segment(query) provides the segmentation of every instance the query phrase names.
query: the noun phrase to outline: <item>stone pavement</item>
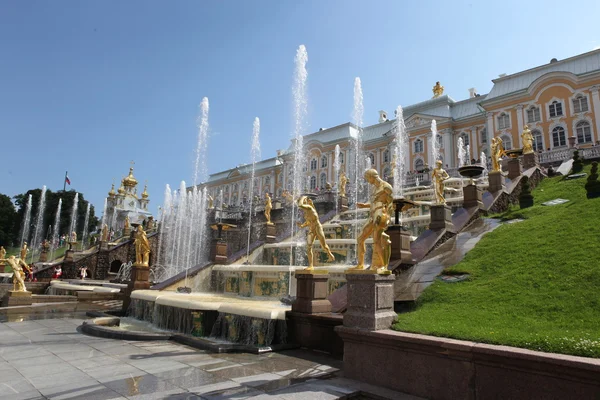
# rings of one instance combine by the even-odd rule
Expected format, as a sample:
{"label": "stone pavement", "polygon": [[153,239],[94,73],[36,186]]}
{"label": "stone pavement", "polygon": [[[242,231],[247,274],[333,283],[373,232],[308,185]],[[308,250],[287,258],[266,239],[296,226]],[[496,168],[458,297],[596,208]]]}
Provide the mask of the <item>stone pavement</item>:
{"label": "stone pavement", "polygon": [[[247,354],[212,354],[169,341],[137,342],[97,338],[78,333],[77,328],[85,317],[79,313],[76,317],[0,323],[0,399],[164,399],[332,399],[345,398],[366,399],[381,398],[413,400],[417,398],[343,378],[340,361],[323,354],[300,350],[259,355]],[[360,392],[370,393],[380,397],[373,397]]]}

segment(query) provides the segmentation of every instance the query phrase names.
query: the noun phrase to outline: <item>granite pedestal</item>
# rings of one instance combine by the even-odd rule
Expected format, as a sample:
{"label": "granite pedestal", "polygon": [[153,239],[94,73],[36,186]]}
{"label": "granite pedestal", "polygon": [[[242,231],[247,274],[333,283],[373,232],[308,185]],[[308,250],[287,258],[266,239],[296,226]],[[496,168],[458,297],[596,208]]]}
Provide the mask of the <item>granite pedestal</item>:
{"label": "granite pedestal", "polygon": [[42,250],[40,254],[39,261],[40,262],[47,262],[48,260],[48,251],[44,250]]}
{"label": "granite pedestal", "polygon": [[148,289],[150,288],[149,275],[149,266],[143,266],[134,264],[132,267],[131,277],[131,281],[128,286],[133,290]]}
{"label": "granite pedestal", "polygon": [[498,172],[489,172],[488,179],[489,184],[488,187],[488,192],[492,193],[496,193],[496,192],[504,189],[505,187],[505,182],[504,177],[500,171],[496,171]]}
{"label": "granite pedestal", "polygon": [[297,283],[297,291],[296,300],[292,305],[292,312],[312,314],[319,313],[326,313],[331,312],[331,303],[327,299],[329,274],[324,274],[312,273],[309,271],[296,271],[295,275]]}
{"label": "granite pedestal", "polygon": [[340,196],[339,199],[339,209],[343,212],[348,210],[348,198],[345,196]]}
{"label": "granite pedestal", "polygon": [[393,321],[396,317],[394,310],[394,289],[395,275],[391,274],[386,275],[371,273],[349,273],[346,274],[347,286],[347,310],[344,314],[343,321],[343,326],[368,330],[374,330],[389,329]]}
{"label": "granite pedestal", "polygon": [[32,293],[28,291],[16,291],[10,290],[3,299],[2,304],[3,307],[14,306],[32,305]]}
{"label": "granite pedestal", "polygon": [[391,254],[390,261],[394,261],[401,260],[401,264],[409,265],[413,265],[414,263],[410,247],[410,241],[411,237],[409,231],[403,229],[402,225],[390,225],[386,232],[390,236],[391,244]]}
{"label": "granite pedestal", "polygon": [[452,223],[452,216],[451,209],[448,205],[442,204],[431,206],[430,211],[431,220],[429,225],[429,229],[434,230],[439,230],[444,229],[449,232],[454,232],[454,227]]}
{"label": "granite pedestal", "polygon": [[99,249],[102,250],[108,250],[108,241],[100,241],[99,244]]}
{"label": "granite pedestal", "polygon": [[277,233],[276,226],[272,223],[268,223],[266,224],[265,235],[265,242],[268,243],[275,243],[276,241],[276,237]]}
{"label": "granite pedestal", "polygon": [[64,256],[64,262],[67,262],[71,263],[74,261],[73,254],[74,256],[74,251],[71,249],[67,249]]}
{"label": "granite pedestal", "polygon": [[225,264],[227,261],[227,242],[218,239],[214,239],[211,244],[211,258],[215,264]]}
{"label": "granite pedestal", "polygon": [[519,158],[510,158],[507,163],[508,169],[508,173],[507,177],[512,180],[516,178],[521,175],[522,171],[521,162]]}
{"label": "granite pedestal", "polygon": [[471,184],[463,187],[463,197],[464,195],[463,204],[463,208],[480,207],[480,209],[483,205],[482,200],[482,194],[475,184]]}
{"label": "granite pedestal", "polygon": [[527,170],[528,169],[535,167],[539,165],[539,161],[538,154],[536,153],[529,153],[523,155],[523,168]]}

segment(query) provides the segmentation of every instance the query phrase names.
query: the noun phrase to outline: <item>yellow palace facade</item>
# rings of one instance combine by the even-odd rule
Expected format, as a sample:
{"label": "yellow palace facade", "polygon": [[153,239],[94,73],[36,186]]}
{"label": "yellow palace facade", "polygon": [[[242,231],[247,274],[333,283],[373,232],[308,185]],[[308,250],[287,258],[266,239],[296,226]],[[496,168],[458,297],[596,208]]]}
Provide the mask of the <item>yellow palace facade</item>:
{"label": "yellow palace facade", "polygon": [[[439,135],[441,159],[450,172],[458,166],[457,143],[460,137],[470,151],[469,159],[478,161],[482,152],[488,154],[492,137],[502,137],[506,149],[522,147],[520,133],[527,124],[534,137],[534,147],[543,162],[552,155],[575,145],[581,148],[596,146],[600,143],[600,49],[562,60],[553,59],[547,64],[492,80],[493,86],[488,94],[476,94],[474,89],[469,89],[469,98],[458,102],[443,93],[443,87],[435,86],[433,98],[404,108],[403,113],[409,139],[410,153],[406,170],[421,171],[428,165],[433,165],[431,151],[431,121],[436,120]],[[304,147],[307,156],[305,169],[308,189],[317,191],[336,181],[334,170],[335,147],[339,144],[341,170],[347,170],[347,161],[351,160],[352,138],[357,134],[357,127],[349,122],[303,136]],[[292,146],[286,151],[278,151],[276,156],[256,163],[254,196],[270,192],[275,198],[280,197],[284,189],[290,189],[293,170],[293,155]],[[393,122],[385,111],[380,111],[378,124],[363,127],[364,149],[374,167],[385,177],[391,176],[391,158],[393,142],[392,126]],[[239,206],[250,198],[250,166],[244,165],[211,175],[208,181],[202,184],[216,200],[223,191],[223,202],[230,206]],[[420,174],[410,174],[413,179]]]}

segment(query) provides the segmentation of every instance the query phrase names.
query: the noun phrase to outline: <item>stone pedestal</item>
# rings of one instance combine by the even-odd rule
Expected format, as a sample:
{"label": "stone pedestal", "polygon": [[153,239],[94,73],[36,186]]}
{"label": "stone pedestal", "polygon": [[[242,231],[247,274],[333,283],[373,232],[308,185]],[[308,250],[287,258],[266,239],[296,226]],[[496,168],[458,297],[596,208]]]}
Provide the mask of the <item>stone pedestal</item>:
{"label": "stone pedestal", "polygon": [[108,250],[108,241],[100,241],[99,244],[99,249],[102,250]]}
{"label": "stone pedestal", "polygon": [[129,283],[129,287],[131,290],[150,289],[149,274],[149,266],[140,266],[135,264],[132,266],[131,277],[131,282]]}
{"label": "stone pedestal", "polygon": [[347,287],[347,311],[343,314],[343,326],[369,330],[374,330],[389,329],[393,321],[396,317],[394,310],[394,289],[395,275],[391,274],[386,275],[371,273],[346,273]]}
{"label": "stone pedestal", "polygon": [[521,175],[522,171],[521,163],[519,159],[520,158],[510,158],[507,163],[508,167],[508,173],[507,177],[512,180],[516,178]]}
{"label": "stone pedestal", "polygon": [[276,227],[272,222],[271,224],[267,223],[266,226],[264,239],[266,243],[274,243],[276,240]]}
{"label": "stone pedestal", "polygon": [[340,196],[339,199],[339,207],[338,207],[341,212],[347,211],[348,209],[348,198],[345,196]]}
{"label": "stone pedestal", "polygon": [[479,207],[483,207],[482,199],[482,195],[481,191],[476,187],[478,186],[474,185],[468,185],[463,188],[463,208]]}
{"label": "stone pedestal", "polygon": [[447,205],[435,205],[430,207],[430,212],[431,220],[429,225],[429,229],[433,230],[437,230],[444,229],[449,232],[454,232],[454,227],[452,223],[452,217],[451,208]]}
{"label": "stone pedestal", "polygon": [[386,232],[390,236],[391,244],[391,254],[390,261],[401,260],[401,264],[410,265],[414,264],[410,247],[410,232],[403,229],[402,225],[390,225]]}
{"label": "stone pedestal", "polygon": [[32,293],[27,291],[16,291],[10,290],[3,299],[2,304],[3,307],[13,306],[32,305]]}
{"label": "stone pedestal", "polygon": [[489,184],[488,187],[488,192],[493,193],[504,189],[505,186],[504,177],[500,171],[496,172],[489,172],[488,179]]}
{"label": "stone pedestal", "polygon": [[538,166],[539,164],[538,154],[536,153],[531,153],[527,154],[523,154],[523,168],[526,169],[532,168]]}
{"label": "stone pedestal", "polygon": [[44,250],[42,250],[40,254],[39,261],[40,262],[47,262],[48,260],[48,252]]}
{"label": "stone pedestal", "polygon": [[64,262],[67,262],[71,263],[75,260],[73,259],[74,251],[71,249],[67,249],[64,255]]}
{"label": "stone pedestal", "polygon": [[227,261],[227,242],[219,239],[213,239],[211,246],[210,258],[212,259],[214,263],[221,264],[225,264]]}
{"label": "stone pedestal", "polygon": [[331,305],[330,301],[326,299],[328,292],[328,284],[329,274],[323,273],[311,273],[312,271],[296,271],[295,275],[297,283],[296,296],[296,300],[292,305],[292,312],[310,314],[331,312]]}

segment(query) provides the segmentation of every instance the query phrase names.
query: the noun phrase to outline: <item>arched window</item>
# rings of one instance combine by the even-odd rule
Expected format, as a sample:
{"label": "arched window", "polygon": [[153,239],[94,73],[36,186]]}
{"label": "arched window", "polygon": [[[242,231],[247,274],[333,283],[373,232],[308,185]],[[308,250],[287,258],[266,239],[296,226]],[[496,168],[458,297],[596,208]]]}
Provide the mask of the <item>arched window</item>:
{"label": "arched window", "polygon": [[320,176],[320,189],[323,190],[326,188],[327,181],[327,177],[325,173],[322,173]]}
{"label": "arched window", "polygon": [[423,147],[424,145],[422,140],[421,139],[417,139],[414,143],[414,152],[417,153],[421,153],[424,151]]}
{"label": "arched window", "polygon": [[312,170],[316,170],[317,168],[317,161],[316,159],[312,159],[310,163],[310,169]]}
{"label": "arched window", "polygon": [[539,107],[533,106],[532,106],[526,111],[527,115],[527,122],[530,123],[538,122],[541,120],[541,116]]}
{"label": "arched window", "polygon": [[311,176],[310,179],[310,189],[312,190],[316,189],[316,181],[317,181],[315,176]]}
{"label": "arched window", "polygon": [[591,128],[589,123],[586,121],[580,121],[582,122],[577,123],[576,127],[577,141],[579,144],[592,142]]}
{"label": "arched window", "polygon": [[486,144],[487,142],[487,129],[485,128],[483,128],[480,133],[481,137],[481,142],[482,144]]}
{"label": "arched window", "polygon": [[553,128],[552,133],[553,147],[567,146],[566,145],[566,134],[564,128],[560,126]]}
{"label": "arched window", "polygon": [[265,179],[265,186],[270,186],[271,180],[270,176],[266,176]]}
{"label": "arched window", "polygon": [[542,134],[540,130],[534,130],[533,132],[532,130],[533,142],[533,150],[537,152],[542,151],[543,151],[544,147],[543,146],[543,138]]}
{"label": "arched window", "polygon": [[502,135],[501,138],[503,142],[503,147],[505,150],[509,150],[512,149],[512,139],[510,136],[506,135]]}
{"label": "arched window", "polygon": [[462,138],[464,147],[465,146],[468,146],[470,144],[469,139],[469,135],[467,133],[463,132],[460,136]]}
{"label": "arched window", "polygon": [[321,168],[326,168],[328,163],[327,156],[322,156],[321,159]]}
{"label": "arched window", "polygon": [[386,149],[383,153],[383,159],[384,163],[386,163],[390,162],[390,154],[389,150]]}
{"label": "arched window", "polygon": [[436,139],[437,141],[438,148],[441,149],[443,148],[443,140],[441,135],[437,135]]}
{"label": "arched window", "polygon": [[340,164],[343,164],[344,162],[344,153],[340,152],[339,154]]}
{"label": "arched window", "polygon": [[574,112],[576,113],[587,112],[588,110],[588,104],[587,99],[586,97],[582,95],[578,95],[573,101]]}
{"label": "arched window", "polygon": [[235,182],[233,189],[234,192],[238,192],[239,188],[238,184],[236,183]]}
{"label": "arched window", "polygon": [[506,129],[510,127],[510,119],[509,115],[503,112],[498,117],[498,129]]}
{"label": "arched window", "polygon": [[563,115],[563,110],[562,103],[558,101],[554,100],[550,105],[549,108],[549,114],[551,118],[557,117]]}
{"label": "arched window", "polygon": [[368,156],[368,157],[370,160],[370,162],[372,166],[375,165],[375,158],[373,154],[374,153],[370,153]]}
{"label": "arched window", "polygon": [[424,168],[424,163],[423,159],[419,158],[415,161],[415,168],[418,172],[422,172]]}

